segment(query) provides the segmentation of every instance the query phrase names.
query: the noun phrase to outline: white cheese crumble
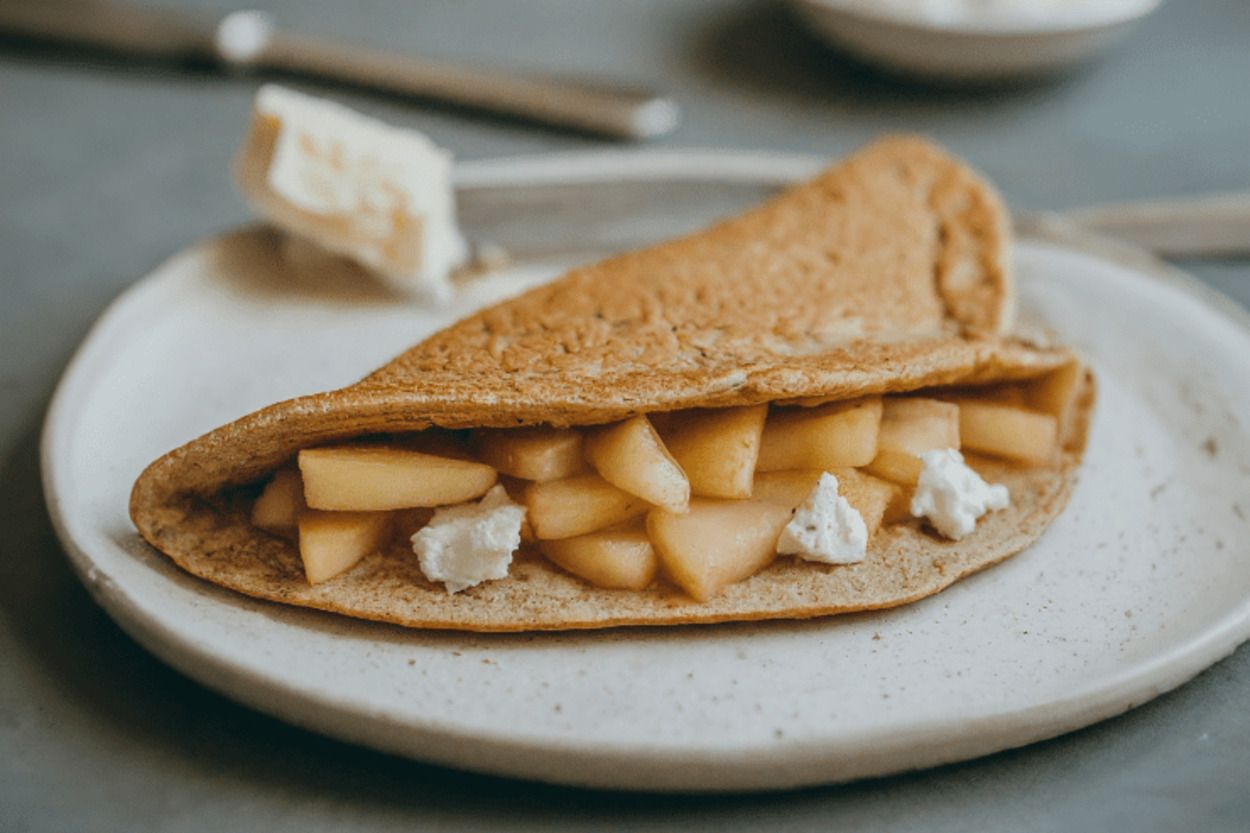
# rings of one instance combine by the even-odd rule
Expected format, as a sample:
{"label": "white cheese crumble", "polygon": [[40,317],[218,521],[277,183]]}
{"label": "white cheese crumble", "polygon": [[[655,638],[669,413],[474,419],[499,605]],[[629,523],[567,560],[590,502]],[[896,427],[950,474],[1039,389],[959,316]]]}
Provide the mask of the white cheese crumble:
{"label": "white cheese crumble", "polygon": [[978,519],[989,511],[1002,510],[1011,504],[1008,488],[999,484],[990,485],[965,463],[959,451],[952,449],[941,449],[920,453],[923,466],[910,507],[912,516],[927,518],[933,527],[942,535],[953,540],[960,540],[974,531]]}
{"label": "white cheese crumble", "polygon": [[468,250],[456,224],[451,155],[418,131],[391,126],[336,104],[274,85],[264,85],[256,96],[253,126],[236,165],[237,179],[245,195],[267,218],[283,228],[311,239],[323,248],[356,261],[399,289],[445,296],[450,290],[449,274],[466,260]]}
{"label": "white cheese crumble", "polygon": [[847,500],[838,493],[839,485],[836,475],[825,472],[783,531],[777,545],[777,552],[781,554],[795,554],[804,560],[832,564],[849,564],[864,560],[868,539],[867,528],[862,516]]}
{"label": "white cheese crumble", "polygon": [[428,524],[412,536],[411,541],[422,572],[429,581],[444,583],[448,592],[453,594],[486,581],[506,578],[514,551],[520,546],[520,531],[527,509],[510,500],[502,485],[496,485],[478,502],[438,509]]}

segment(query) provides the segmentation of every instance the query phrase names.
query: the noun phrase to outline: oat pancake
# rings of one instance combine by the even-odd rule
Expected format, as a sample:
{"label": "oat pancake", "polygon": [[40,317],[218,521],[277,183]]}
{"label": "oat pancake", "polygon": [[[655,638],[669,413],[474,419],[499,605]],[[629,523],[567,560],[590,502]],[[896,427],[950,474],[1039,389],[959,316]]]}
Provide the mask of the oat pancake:
{"label": "oat pancake", "polygon": [[423,341],[353,386],[271,405],[194,440],[150,464],[133,487],[130,513],[142,536],[188,572],[251,596],[408,626],[493,631],[585,628],[804,617],[887,607],[923,598],[1030,545],[1065,506],[1084,448],[1094,384],[1087,376],[1076,413],[1065,429],[1062,453],[1051,466],[1026,469],[989,463],[991,477],[1011,488],[1012,506],[985,517],[971,536],[957,543],[937,538],[915,523],[882,528],[862,564],[834,566],[780,560],[708,602],[696,602],[662,581],[643,592],[597,589],[523,548],[507,578],[453,595],[424,579],[410,550],[398,545],[324,584],[309,586],[294,545],[251,526],[248,511],[257,483],[303,448],[364,435],[441,428],[598,425],[634,414],[814,398],[833,399],[1034,378],[1072,361],[1068,350],[1032,345],[1009,335],[1016,301],[1009,266],[1010,223],[997,195],[981,177],[924,139],[899,137],[880,140],[810,180],[737,217],[685,237],[573,270],[557,280],[465,319]]}

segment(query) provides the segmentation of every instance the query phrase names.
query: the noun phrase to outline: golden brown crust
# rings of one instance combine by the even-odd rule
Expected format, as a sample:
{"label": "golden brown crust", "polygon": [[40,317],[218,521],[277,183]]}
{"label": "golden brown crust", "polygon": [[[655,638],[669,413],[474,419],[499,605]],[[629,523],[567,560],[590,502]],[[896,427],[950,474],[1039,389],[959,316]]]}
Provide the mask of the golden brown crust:
{"label": "golden brown crust", "polygon": [[[924,140],[902,137],[877,142],[835,167],[748,212],[692,235],[574,270],[560,280],[472,316],[423,341],[365,380],[365,385],[383,389],[421,379],[423,392],[463,402],[466,392],[482,389],[503,395],[533,388],[556,397],[566,394],[570,382],[594,382],[609,401],[619,379],[647,403],[669,378],[719,378],[782,365],[802,372],[812,365],[847,364],[838,356],[866,340],[879,344],[1000,335],[1014,317],[1014,293],[1007,262],[1008,218],[996,193],[971,171]],[[660,383],[646,385],[641,377],[664,372]]]}
{"label": "golden brown crust", "polygon": [[251,527],[228,487],[256,480],[304,447],[364,434],[444,427],[596,424],[647,411],[729,406],[817,396],[837,398],[1038,376],[1070,360],[1070,354],[995,337],[1013,318],[1014,293],[1006,267],[1008,226],[996,194],[971,171],[921,139],[895,138],[877,142],[834,168],[749,212],[697,234],[578,269],[546,286],[478,313],[427,339],[353,387],[278,403],[200,437],[151,464],[134,486],[130,515],[145,538],[190,572],[250,595],[404,625],[475,630],[557,629],[811,616],[885,607],[918,599],[1019,550],[1035,539],[1065,503],[1084,440],[1051,469],[1002,472],[1015,497],[1011,510],[994,515],[968,540],[952,545],[914,527],[897,527],[875,539],[869,559],[852,568],[782,562],[701,605],[660,584],[642,593],[594,589],[537,557],[519,557],[511,577],[451,597],[423,580],[412,556],[398,551],[368,559],[345,575],[314,588],[305,584],[294,546]]}

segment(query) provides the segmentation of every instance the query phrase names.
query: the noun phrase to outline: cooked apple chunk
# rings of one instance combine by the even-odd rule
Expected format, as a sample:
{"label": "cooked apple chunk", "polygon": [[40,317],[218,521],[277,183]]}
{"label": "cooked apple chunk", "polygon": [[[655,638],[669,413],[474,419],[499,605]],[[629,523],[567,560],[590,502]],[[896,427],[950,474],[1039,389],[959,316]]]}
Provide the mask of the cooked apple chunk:
{"label": "cooked apple chunk", "polygon": [[681,467],[669,452],[645,415],[639,415],[615,424],[592,430],[585,439],[585,457],[606,481],[653,504],[681,512],[690,500],[690,483]]}
{"label": "cooked apple chunk", "polygon": [[960,448],[959,409],[956,403],[921,397],[887,397],[884,402],[876,457],[863,468],[870,474],[902,485],[913,486],[918,479],[922,466],[917,455],[926,451],[947,448]]}
{"label": "cooked apple chunk", "polygon": [[884,450],[905,452],[916,455],[926,451],[960,447],[959,409],[957,404],[930,398],[916,397],[886,397],[883,402],[881,422],[878,438],[878,452]]}
{"label": "cooked apple chunk", "polygon": [[913,487],[917,482],[923,467],[922,460],[915,454],[906,452],[889,450],[880,450],[872,462],[863,468],[869,474],[904,486]]}
{"label": "cooked apple chunk", "polygon": [[1075,407],[1085,369],[1079,361],[1074,361],[1029,384],[1027,388],[1027,405],[1032,409],[1054,416],[1061,427],[1068,425]]}
{"label": "cooked apple chunk", "polygon": [[512,429],[486,429],[474,432],[472,444],[483,462],[492,466],[505,474],[531,481],[545,481],[569,477],[585,470],[586,464],[583,455],[583,435],[575,430],[544,427],[525,427]]}
{"label": "cooked apple chunk", "polygon": [[841,469],[834,472],[839,482],[839,494],[847,500],[860,514],[864,521],[870,538],[880,527],[888,507],[895,501],[900,491],[897,485],[853,469]]}
{"label": "cooked apple chunk", "polygon": [[562,539],[581,535],[610,527],[642,514],[650,507],[646,501],[611,484],[598,475],[592,473],[573,477],[530,484],[524,491],[523,501],[528,509],[528,519],[535,536],[541,540]]}
{"label": "cooked apple chunk", "polygon": [[1054,416],[1010,405],[974,400],[959,400],[961,445],[966,449],[1029,464],[1043,464],[1051,460],[1055,452],[1057,439],[1057,421]]}
{"label": "cooked apple chunk", "polygon": [[658,508],[648,512],[646,524],[648,534],[658,553],[664,570],[671,580],[698,601],[708,601],[729,585],[747,578],[766,566],[775,558],[777,540],[791,516],[791,509],[781,504],[755,500],[725,500],[697,498],[691,500],[688,512],[681,514]]}
{"label": "cooked apple chunk", "polygon": [[632,522],[627,525],[565,539],[542,541],[540,548],[544,555],[557,565],[599,587],[613,589],[643,590],[653,582],[659,567],[659,561],[642,522]]}
{"label": "cooked apple chunk", "polygon": [[793,509],[801,505],[816,486],[822,473],[821,469],[798,469],[768,472],[761,472],[756,475],[753,482],[752,499],[785,505],[788,509]]}
{"label": "cooked apple chunk", "polygon": [[390,512],[339,512],[306,510],[299,516],[299,550],[308,582],[315,585],[335,577],[349,569],[366,556],[376,551],[387,541],[392,528],[393,518]]}
{"label": "cooked apple chunk", "polygon": [[310,508],[339,511],[377,511],[402,508],[441,506],[460,503],[480,497],[496,482],[496,471],[488,465],[387,446],[349,445],[304,450],[298,455],[299,467],[303,477],[305,498]]}
{"label": "cooked apple chunk", "polygon": [[251,520],[253,525],[270,532],[285,536],[293,537],[297,530],[300,512],[306,508],[303,496],[303,486],[299,471],[293,467],[277,471],[253,504]]}
{"label": "cooked apple chunk", "polygon": [[850,402],[841,402],[809,408],[787,408],[773,411],[767,419],[763,433],[757,467],[759,471],[798,469],[828,469],[863,466],[872,460],[877,450],[877,438],[882,412],[881,397],[871,397]]}
{"label": "cooked apple chunk", "polygon": [[436,509],[429,507],[422,507],[398,510],[393,511],[393,522],[394,536],[396,540],[409,541],[413,535],[430,522]]}
{"label": "cooked apple chunk", "polygon": [[890,524],[905,523],[911,521],[913,517],[910,511],[910,504],[915,492],[914,486],[909,487],[897,484],[893,484],[897,487],[885,508],[882,519],[883,524]]}
{"label": "cooked apple chunk", "polygon": [[691,493],[698,496],[729,498],[746,498],[751,496],[752,481],[759,453],[761,438],[767,414],[767,405],[690,411],[675,414],[663,434],[664,443],[689,480]]}

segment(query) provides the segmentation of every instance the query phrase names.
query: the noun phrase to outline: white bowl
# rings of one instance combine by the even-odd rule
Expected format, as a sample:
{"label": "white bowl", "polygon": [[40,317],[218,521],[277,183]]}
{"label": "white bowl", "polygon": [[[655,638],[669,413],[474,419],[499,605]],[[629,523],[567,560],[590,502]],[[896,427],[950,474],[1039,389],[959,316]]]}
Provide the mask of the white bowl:
{"label": "white bowl", "polygon": [[973,15],[937,17],[888,3],[870,5],[854,0],[790,0],[809,26],[826,41],[862,60],[909,75],[945,81],[983,81],[1004,80],[1054,72],[1085,60],[1115,41],[1132,24],[1157,8],[1163,0],[1120,0],[1116,2],[1083,3],[1074,8],[1051,14],[981,16]]}

